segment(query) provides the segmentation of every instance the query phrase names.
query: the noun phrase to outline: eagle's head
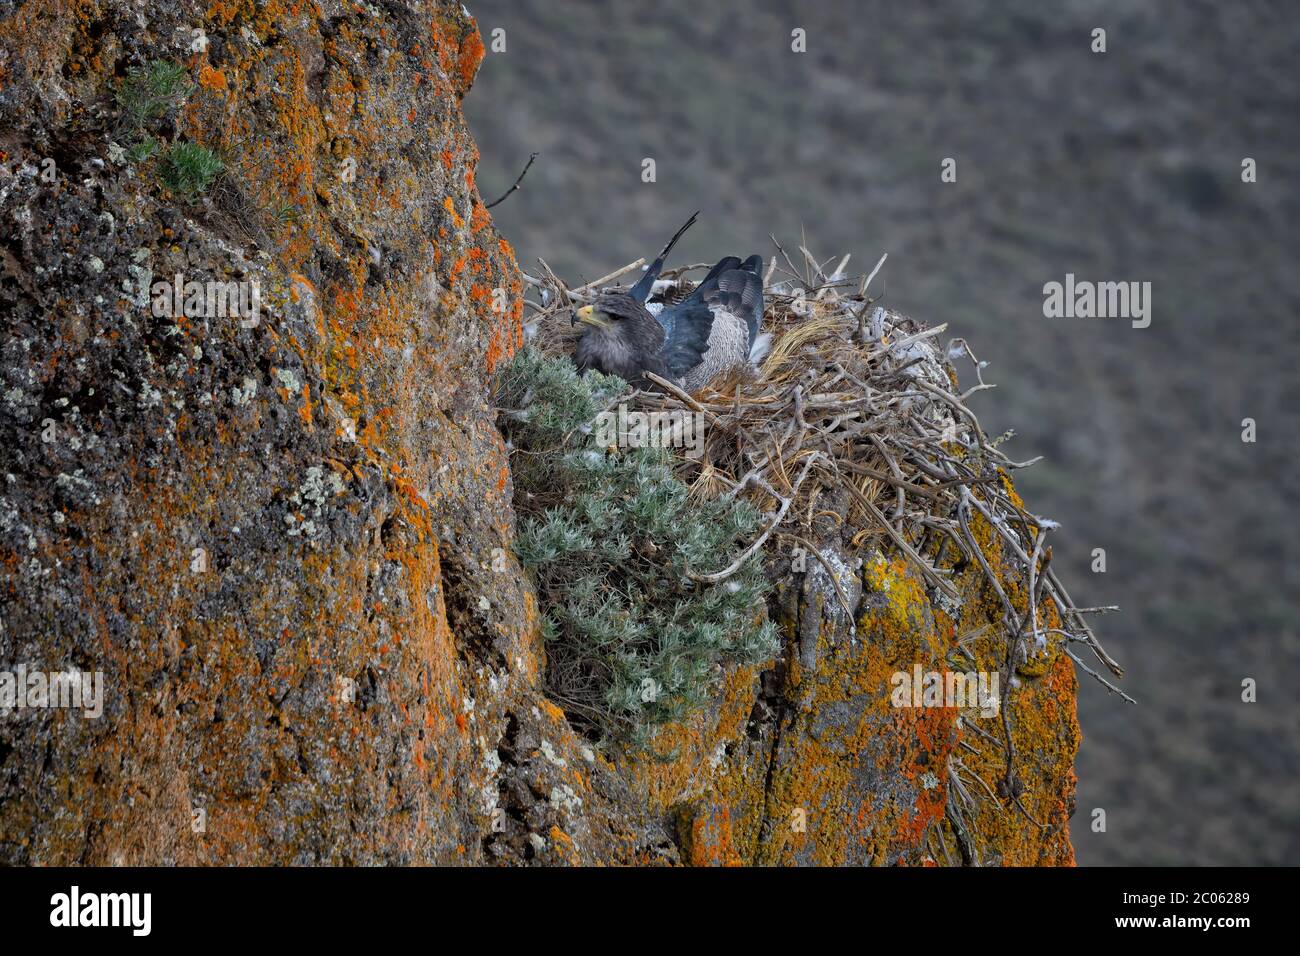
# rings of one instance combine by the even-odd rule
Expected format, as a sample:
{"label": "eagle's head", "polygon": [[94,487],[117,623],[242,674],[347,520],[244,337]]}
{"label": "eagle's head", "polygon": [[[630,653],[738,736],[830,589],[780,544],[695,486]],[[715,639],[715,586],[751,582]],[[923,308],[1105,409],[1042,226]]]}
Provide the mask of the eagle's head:
{"label": "eagle's head", "polygon": [[659,353],[664,343],[665,334],[662,326],[640,303],[627,293],[607,293],[599,296],[592,303],[577,310],[571,317],[571,323],[582,323],[585,327],[576,347],[574,358],[580,370],[595,369],[605,374],[616,375],[633,384],[643,384],[643,371],[664,375],[664,365]]}
{"label": "eagle's head", "polygon": [[[655,334],[654,330],[662,328],[642,304],[625,292],[612,292],[598,295],[592,304],[583,306],[572,315],[572,322],[580,322],[604,332],[612,332],[621,336]],[[658,342],[653,344],[662,344],[662,330],[658,334]]]}

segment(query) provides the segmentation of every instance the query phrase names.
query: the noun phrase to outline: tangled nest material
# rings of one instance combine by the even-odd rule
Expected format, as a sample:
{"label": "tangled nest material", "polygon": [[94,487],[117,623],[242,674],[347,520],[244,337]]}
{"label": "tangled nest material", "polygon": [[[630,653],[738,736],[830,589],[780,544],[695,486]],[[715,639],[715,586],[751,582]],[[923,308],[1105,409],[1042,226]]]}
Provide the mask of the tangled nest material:
{"label": "tangled nest material", "polygon": [[[830,550],[809,544],[836,528],[857,550],[885,537],[917,567],[938,607],[954,607],[961,599],[938,559],[949,546],[978,564],[1000,602],[1007,643],[1005,674],[1052,643],[1061,646],[1082,670],[1129,702],[1134,702],[1069,647],[1080,643],[1116,678],[1124,671],[1100,644],[1086,617],[1115,607],[1077,607],[1051,566],[1047,535],[1058,525],[1025,509],[1006,480],[1007,473],[1034,463],[1010,460],[998,447],[1007,436],[989,439],[967,403],[971,396],[993,386],[983,381],[981,364],[963,338],[936,345],[947,324],[929,328],[881,306],[867,293],[886,257],[866,276],[846,275],[847,255],[829,270],[801,245],[803,268],[797,266],[773,236],[777,251],[765,272],[765,328],[774,341],[757,375],[732,377],[693,396],[659,378],[659,390],[637,389],[621,399],[638,410],[701,414],[707,424],[702,457],[675,456],[678,475],[699,497],[744,496],[768,517],[756,539],[721,570],[694,577],[710,584],[725,579],[775,537],[800,545],[825,568],[852,627],[853,614]],[[570,327],[569,311],[645,263],[640,259],[599,279],[571,289],[540,259],[540,276],[528,276],[526,336],[543,355],[571,355],[578,332]],[[1027,607],[1017,610],[977,542],[970,524],[980,514],[1004,543],[1013,573],[1022,576]],[[699,263],[664,272],[649,301],[674,300],[695,286],[686,276],[710,265]],[[952,362],[966,358],[974,364],[976,384],[962,392]]]}

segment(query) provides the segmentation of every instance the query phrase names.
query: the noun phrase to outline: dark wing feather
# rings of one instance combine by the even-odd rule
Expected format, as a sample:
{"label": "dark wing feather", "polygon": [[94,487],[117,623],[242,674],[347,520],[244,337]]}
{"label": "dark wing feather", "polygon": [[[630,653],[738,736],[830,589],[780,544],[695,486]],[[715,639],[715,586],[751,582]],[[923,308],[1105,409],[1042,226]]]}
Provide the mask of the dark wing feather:
{"label": "dark wing feather", "polygon": [[[758,336],[763,314],[763,292],[761,272],[761,258],[753,255],[741,268],[725,272],[718,277],[718,304],[745,321],[749,332],[748,344],[751,348]],[[714,297],[710,295],[709,304],[714,305]]]}
{"label": "dark wing feather", "polygon": [[663,249],[660,254],[634,286],[630,289],[628,294],[639,303],[643,304],[648,300],[653,284],[658,278],[661,272],[667,256],[681,237],[695,222],[700,212],[697,211],[674,235]]}
{"label": "dark wing feather", "polygon": [[714,318],[712,310],[705,303],[688,301],[666,309],[657,317],[667,333],[666,339],[660,353],[670,379],[679,379],[701,362],[704,354],[708,349]]}
{"label": "dark wing feather", "polygon": [[719,277],[722,273],[739,267],[741,263],[737,257],[729,256],[719,261],[684,301],[689,303],[704,302],[709,294],[717,289]]}
{"label": "dark wing feather", "polygon": [[667,337],[672,337],[677,316],[677,309],[683,306],[692,306],[705,303],[709,294],[716,291],[718,277],[723,271],[738,267],[741,261],[732,255],[719,261],[698,285],[674,305],[665,304],[663,309],[655,316],[664,330]]}
{"label": "dark wing feather", "polygon": [[745,321],[748,331],[748,344],[751,348],[757,338],[763,314],[763,293],[761,272],[762,258],[755,254],[743,262],[734,256],[720,260],[685,302],[701,302],[712,308],[722,309]]}

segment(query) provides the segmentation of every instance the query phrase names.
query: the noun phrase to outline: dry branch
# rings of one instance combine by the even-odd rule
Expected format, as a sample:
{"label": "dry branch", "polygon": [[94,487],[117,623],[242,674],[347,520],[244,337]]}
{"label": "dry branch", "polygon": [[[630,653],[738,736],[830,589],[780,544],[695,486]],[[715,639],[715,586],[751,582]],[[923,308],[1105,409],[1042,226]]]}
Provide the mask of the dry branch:
{"label": "dry branch", "polygon": [[528,161],[514,183],[503,195],[493,202],[486,205],[486,209],[491,209],[502,202],[510,195],[521,188],[522,181],[535,161],[539,153],[533,152],[530,156]]}

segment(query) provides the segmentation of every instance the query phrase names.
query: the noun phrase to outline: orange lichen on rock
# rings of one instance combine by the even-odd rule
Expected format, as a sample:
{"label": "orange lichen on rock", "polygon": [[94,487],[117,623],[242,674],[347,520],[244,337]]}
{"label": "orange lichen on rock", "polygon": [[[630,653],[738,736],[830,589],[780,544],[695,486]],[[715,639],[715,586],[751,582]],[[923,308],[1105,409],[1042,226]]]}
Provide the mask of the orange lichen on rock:
{"label": "orange lichen on rock", "polygon": [[431,31],[440,66],[444,76],[448,77],[457,95],[462,96],[469,90],[479,66],[485,56],[486,50],[478,31],[471,23],[467,30],[463,21],[440,18],[435,21]]}
{"label": "orange lichen on rock", "polygon": [[[722,715],[739,712],[751,717],[748,706],[732,709],[735,696],[746,705],[755,698],[729,683],[721,687],[714,712],[694,725],[667,727],[658,737],[659,750],[675,754],[672,760],[650,759],[629,768],[648,797],[661,806],[677,803],[687,861],[703,865],[717,864],[720,855],[750,863],[935,865],[971,854],[983,862],[1013,865],[1072,864],[1066,825],[1073,796],[1072,762],[1078,743],[1073,672],[1065,655],[1054,651],[1040,678],[1019,674],[1020,687],[1002,698],[1011,709],[1019,776],[1026,788],[1019,798],[1045,829],[1028,820],[1010,800],[984,801],[961,838],[975,843],[962,848],[949,818],[951,760],[961,755],[965,772],[979,775],[993,792],[1007,769],[997,750],[975,737],[977,756],[958,751],[964,721],[983,720],[990,739],[1001,732],[998,718],[949,706],[896,707],[891,704],[892,678],[918,665],[927,671],[944,671],[958,622],[931,604],[923,581],[906,557],[876,554],[865,559],[861,573],[865,606],[853,638],[829,616],[822,596],[798,598],[799,614],[786,622],[787,648],[783,682],[786,703],[758,740]],[[975,643],[979,670],[997,671],[1005,645],[995,638],[1002,608],[979,573],[968,572],[959,580],[962,593],[961,634],[985,624],[991,635]],[[977,535],[988,559],[1006,575],[1004,590],[1021,600],[995,538],[985,526]]]}
{"label": "orange lichen on rock", "polygon": [[225,76],[223,72],[212,67],[210,65],[204,64],[201,68],[199,74],[199,85],[210,90],[224,90],[228,88],[228,84]]}

